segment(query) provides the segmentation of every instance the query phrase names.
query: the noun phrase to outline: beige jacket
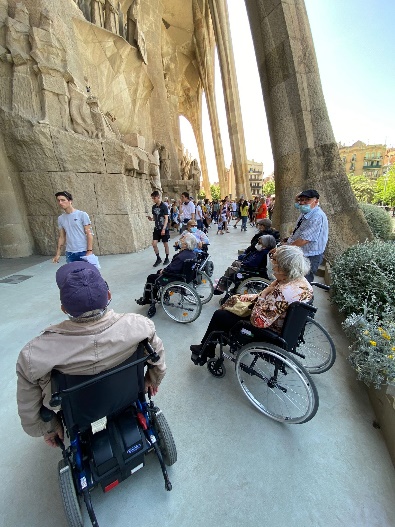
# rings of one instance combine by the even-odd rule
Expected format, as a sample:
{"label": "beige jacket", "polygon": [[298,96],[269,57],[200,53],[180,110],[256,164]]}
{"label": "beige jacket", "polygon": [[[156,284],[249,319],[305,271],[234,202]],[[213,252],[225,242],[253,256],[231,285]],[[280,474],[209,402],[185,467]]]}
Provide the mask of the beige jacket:
{"label": "beige jacket", "polygon": [[53,427],[53,423],[44,423],[40,418],[39,412],[42,404],[50,408],[51,389],[50,376],[52,369],[57,369],[63,373],[77,375],[93,375],[120,364],[135,352],[139,342],[147,338],[154,349],[161,358],[148,373],[153,384],[159,385],[165,374],[166,369],[163,344],[161,340],[156,334],[153,322],[146,317],[136,314],[117,314],[110,309],[100,320],[89,323],[79,323],[69,320],[46,328],[42,334],[29,342],[20,352],[16,366],[17,378],[17,397],[18,411],[24,431],[34,437],[42,436]]}

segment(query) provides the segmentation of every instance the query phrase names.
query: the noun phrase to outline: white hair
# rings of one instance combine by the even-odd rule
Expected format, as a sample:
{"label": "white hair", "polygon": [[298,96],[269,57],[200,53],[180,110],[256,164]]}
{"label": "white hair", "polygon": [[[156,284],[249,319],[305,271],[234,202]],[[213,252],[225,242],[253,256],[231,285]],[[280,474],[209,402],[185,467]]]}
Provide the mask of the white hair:
{"label": "white hair", "polygon": [[263,236],[259,237],[259,240],[262,246],[266,248],[272,249],[276,247],[276,242],[275,238],[271,235],[261,235]]}
{"label": "white hair", "polygon": [[190,250],[194,250],[197,246],[197,240],[193,234],[188,232],[189,233],[184,234],[182,238],[182,242],[184,242],[186,246],[186,248]]}
{"label": "white hair", "polygon": [[310,261],[304,256],[302,251],[299,247],[290,245],[283,245],[276,250],[275,257],[279,270],[285,273],[290,281],[296,279],[306,276],[310,270]]}

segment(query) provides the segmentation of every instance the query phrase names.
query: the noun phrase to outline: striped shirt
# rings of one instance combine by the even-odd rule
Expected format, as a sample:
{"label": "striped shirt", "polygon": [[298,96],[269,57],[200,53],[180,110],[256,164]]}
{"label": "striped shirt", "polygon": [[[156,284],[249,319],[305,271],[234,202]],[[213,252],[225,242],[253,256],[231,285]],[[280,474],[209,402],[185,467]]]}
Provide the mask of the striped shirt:
{"label": "striped shirt", "polygon": [[323,254],[328,240],[328,221],[326,215],[318,205],[306,214],[300,215],[298,219],[297,225],[299,225],[293,234],[288,239],[288,243],[291,243],[299,239],[308,240],[307,244],[300,246],[305,257]]}

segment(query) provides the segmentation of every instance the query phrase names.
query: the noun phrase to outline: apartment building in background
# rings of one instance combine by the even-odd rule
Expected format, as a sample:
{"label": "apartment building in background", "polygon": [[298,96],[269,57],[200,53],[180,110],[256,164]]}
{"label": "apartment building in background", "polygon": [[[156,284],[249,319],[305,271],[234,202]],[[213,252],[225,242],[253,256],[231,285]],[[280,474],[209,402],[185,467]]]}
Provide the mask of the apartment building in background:
{"label": "apartment building in background", "polygon": [[386,145],[382,144],[368,145],[359,140],[350,146],[339,144],[339,154],[347,174],[360,175],[364,175],[375,179],[383,174],[383,168],[387,163],[388,158]]}

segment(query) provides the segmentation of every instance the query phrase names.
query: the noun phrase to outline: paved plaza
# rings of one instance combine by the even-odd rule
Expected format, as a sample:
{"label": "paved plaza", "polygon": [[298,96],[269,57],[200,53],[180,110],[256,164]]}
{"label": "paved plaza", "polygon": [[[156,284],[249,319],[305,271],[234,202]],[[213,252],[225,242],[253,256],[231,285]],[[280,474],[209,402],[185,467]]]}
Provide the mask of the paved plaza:
{"label": "paved plaza", "polygon": [[[205,367],[197,367],[190,360],[189,344],[199,343],[211,316],[218,305],[218,296],[203,307],[201,317],[192,324],[178,324],[170,320],[159,307],[153,320],[165,346],[168,371],[155,400],[169,422],[178,448],[178,462],[168,470],[174,489],[166,493],[159,465],[153,453],[147,457],[145,467],[105,496],[99,488],[91,494],[100,527],[217,527],[247,527],[269,525],[275,527],[389,527],[395,525],[395,473],[380,431],[372,426],[374,416],[364,386],[355,380],[355,374],[346,360],[348,344],[340,329],[340,318],[329,302],[328,293],[315,290],[318,320],[328,329],[336,344],[339,358],[329,372],[314,377],[320,398],[320,407],[314,419],[303,425],[283,425],[263,416],[249,402],[240,389],[231,364],[227,365],[227,375],[221,379],[212,378]],[[29,437],[22,430],[17,413],[15,396],[16,386],[15,363],[22,346],[47,326],[65,319],[59,308],[59,295],[55,280],[56,266],[50,259],[38,258],[25,260],[0,261],[0,273],[32,276],[19,284],[0,284],[2,353],[0,357],[3,385],[1,412],[1,500],[3,504],[0,525],[6,527],[67,527],[57,483],[57,464],[61,456],[60,450],[47,447],[43,440]],[[134,299],[141,296],[146,276],[151,272],[155,259],[152,247],[138,253],[101,257],[102,273],[109,284],[113,297],[111,307],[118,312],[146,313],[147,308],[135,305]],[[256,229],[249,227],[246,234],[231,227],[229,235],[217,236],[214,225],[210,232],[211,253],[215,266],[214,277],[219,277],[241,248],[246,247]],[[84,506],[85,525],[91,525]]]}

